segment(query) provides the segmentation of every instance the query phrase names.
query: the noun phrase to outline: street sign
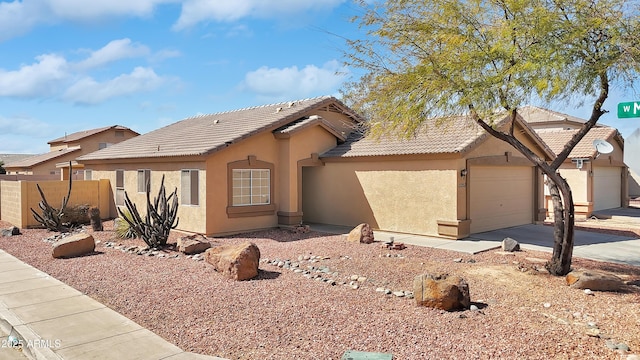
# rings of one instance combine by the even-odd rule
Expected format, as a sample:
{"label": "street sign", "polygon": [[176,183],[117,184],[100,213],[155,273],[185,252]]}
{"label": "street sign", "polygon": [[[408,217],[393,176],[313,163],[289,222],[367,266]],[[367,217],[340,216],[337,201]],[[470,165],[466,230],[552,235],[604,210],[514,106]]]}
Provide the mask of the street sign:
{"label": "street sign", "polygon": [[623,102],[618,104],[618,118],[629,118],[640,117],[640,100],[635,102]]}

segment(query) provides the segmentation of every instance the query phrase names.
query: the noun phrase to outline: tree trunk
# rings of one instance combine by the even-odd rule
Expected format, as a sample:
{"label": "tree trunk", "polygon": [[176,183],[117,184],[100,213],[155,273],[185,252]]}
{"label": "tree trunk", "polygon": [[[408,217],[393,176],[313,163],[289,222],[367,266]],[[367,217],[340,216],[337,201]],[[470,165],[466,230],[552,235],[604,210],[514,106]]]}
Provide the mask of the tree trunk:
{"label": "tree trunk", "polygon": [[553,174],[556,175],[552,177],[548,175],[547,184],[550,191],[553,203],[554,213],[554,239],[553,254],[551,260],[544,266],[552,275],[561,276],[568,274],[571,270],[571,263],[574,240],[574,226],[575,222],[574,207],[571,190],[566,180],[558,174]]}

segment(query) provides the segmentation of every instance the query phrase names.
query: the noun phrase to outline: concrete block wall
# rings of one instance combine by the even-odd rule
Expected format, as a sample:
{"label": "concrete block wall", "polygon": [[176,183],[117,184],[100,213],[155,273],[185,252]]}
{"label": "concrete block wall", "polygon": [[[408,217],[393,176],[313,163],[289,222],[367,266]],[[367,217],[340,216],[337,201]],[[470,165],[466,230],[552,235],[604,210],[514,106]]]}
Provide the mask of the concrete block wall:
{"label": "concrete block wall", "polygon": [[[42,200],[36,185],[41,187],[47,201],[50,205],[57,208],[61,206],[63,198],[68,194],[68,181],[2,181],[0,188],[0,219],[9,222],[14,225],[23,228],[39,225],[33,216],[30,209],[39,210],[38,203]],[[110,204],[109,193],[109,182],[101,180],[93,180],[89,181],[73,181],[72,190],[68,206],[81,205],[97,206],[104,218],[108,217]]]}

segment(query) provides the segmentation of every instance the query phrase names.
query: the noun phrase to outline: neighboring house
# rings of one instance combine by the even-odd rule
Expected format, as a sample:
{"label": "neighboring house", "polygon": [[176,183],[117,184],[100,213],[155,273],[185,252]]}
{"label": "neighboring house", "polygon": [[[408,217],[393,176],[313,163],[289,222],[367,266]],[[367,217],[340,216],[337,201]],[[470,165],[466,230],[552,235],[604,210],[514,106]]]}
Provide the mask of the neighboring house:
{"label": "neighboring house", "polygon": [[[60,175],[68,165],[69,161],[75,162],[75,159],[81,155],[90,153],[134,137],[140,134],[124,126],[115,125],[111,126],[93,129],[74,133],[49,141],[50,151],[47,153],[35,155],[5,163],[4,167],[8,174],[39,175]],[[79,165],[74,164],[74,168]]]}
{"label": "neighboring house", "polygon": [[[545,215],[542,177],[532,164],[509,145],[485,133],[477,124],[461,118],[446,128],[433,126],[412,140],[362,138],[355,129],[362,119],[337,99],[329,96],[286,103],[269,105],[189,118],[102,150],[77,158],[94,179],[110,179],[116,206],[123,206],[125,193],[143,210],[145,205],[145,184],[150,181],[152,196],[156,194],[163,175],[168,192],[177,189],[180,204],[178,229],[213,236],[308,222],[353,226],[366,221],[376,229],[463,239],[471,233],[541,221]],[[552,152],[522,120],[518,119],[516,129],[517,137],[543,159],[551,159]],[[506,127],[506,118],[497,124]],[[114,206],[110,216],[117,216]]]}
{"label": "neighboring house", "polygon": [[4,166],[5,164],[21,160],[28,157],[35,155],[33,154],[0,154],[0,174],[4,174],[5,173]]}
{"label": "neighboring house", "polygon": [[[594,211],[624,206],[628,206],[627,178],[629,173],[623,161],[624,147],[624,140],[615,128],[597,124],[584,137],[574,148],[565,162],[560,168],[560,173],[568,182],[571,188],[575,207],[576,218],[585,218],[590,216]],[[552,150],[556,154],[560,153],[565,145],[586,121],[586,120],[544,109],[530,106],[523,108],[521,113],[523,117]],[[613,152],[606,154],[599,154],[593,144],[595,139],[607,141],[613,148]],[[552,207],[548,190],[545,189],[548,203],[546,207],[551,212]]]}
{"label": "neighboring house", "polygon": [[629,168],[629,196],[635,198],[640,197],[640,128],[638,128],[629,136],[625,140],[625,147],[624,162]]}

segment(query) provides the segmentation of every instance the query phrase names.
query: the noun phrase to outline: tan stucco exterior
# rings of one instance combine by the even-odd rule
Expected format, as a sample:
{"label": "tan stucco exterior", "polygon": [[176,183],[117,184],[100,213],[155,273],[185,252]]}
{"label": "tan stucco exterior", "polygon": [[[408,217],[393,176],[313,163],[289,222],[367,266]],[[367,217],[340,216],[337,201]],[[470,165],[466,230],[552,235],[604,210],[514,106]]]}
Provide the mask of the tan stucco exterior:
{"label": "tan stucco exterior", "polygon": [[[436,236],[458,239],[468,236],[471,232],[473,221],[470,204],[473,169],[479,167],[497,167],[504,168],[515,167],[528,169],[532,186],[523,196],[531,197],[528,223],[539,221],[544,217],[544,200],[540,175],[531,163],[508,144],[493,137],[486,137],[480,144],[463,154],[447,154],[400,156],[385,156],[350,158],[324,158],[325,166],[303,170],[303,217],[305,221],[351,226],[366,222],[376,229],[389,231]],[[547,155],[528,134],[518,131],[517,138],[545,160]],[[511,201],[518,202],[517,196]]]}
{"label": "tan stucco exterior", "polygon": [[[199,170],[199,205],[188,205],[180,204],[178,213],[179,223],[177,230],[206,234],[214,236],[275,227],[279,224],[290,225],[299,223],[302,219],[301,197],[302,171],[303,167],[318,164],[317,155],[336,146],[338,140],[335,135],[322,126],[314,125],[303,128],[291,133],[277,133],[266,131],[254,135],[210,155],[194,157],[158,158],[84,162],[85,170],[91,170],[92,179],[109,179],[112,193],[116,193],[116,170],[124,170],[124,189],[141,212],[145,210],[146,194],[137,192],[137,170],[151,169],[151,196],[156,196],[163,173],[167,192],[177,187],[179,199],[181,190],[180,176],[181,170],[194,169]],[[230,203],[230,171],[234,168],[269,168],[273,173],[271,187],[271,204],[258,206],[233,207]],[[329,122],[333,124],[353,124],[353,120],[344,115],[326,112]],[[114,200],[109,211],[112,217],[118,216]],[[352,126],[342,125],[345,132],[350,130]]]}

